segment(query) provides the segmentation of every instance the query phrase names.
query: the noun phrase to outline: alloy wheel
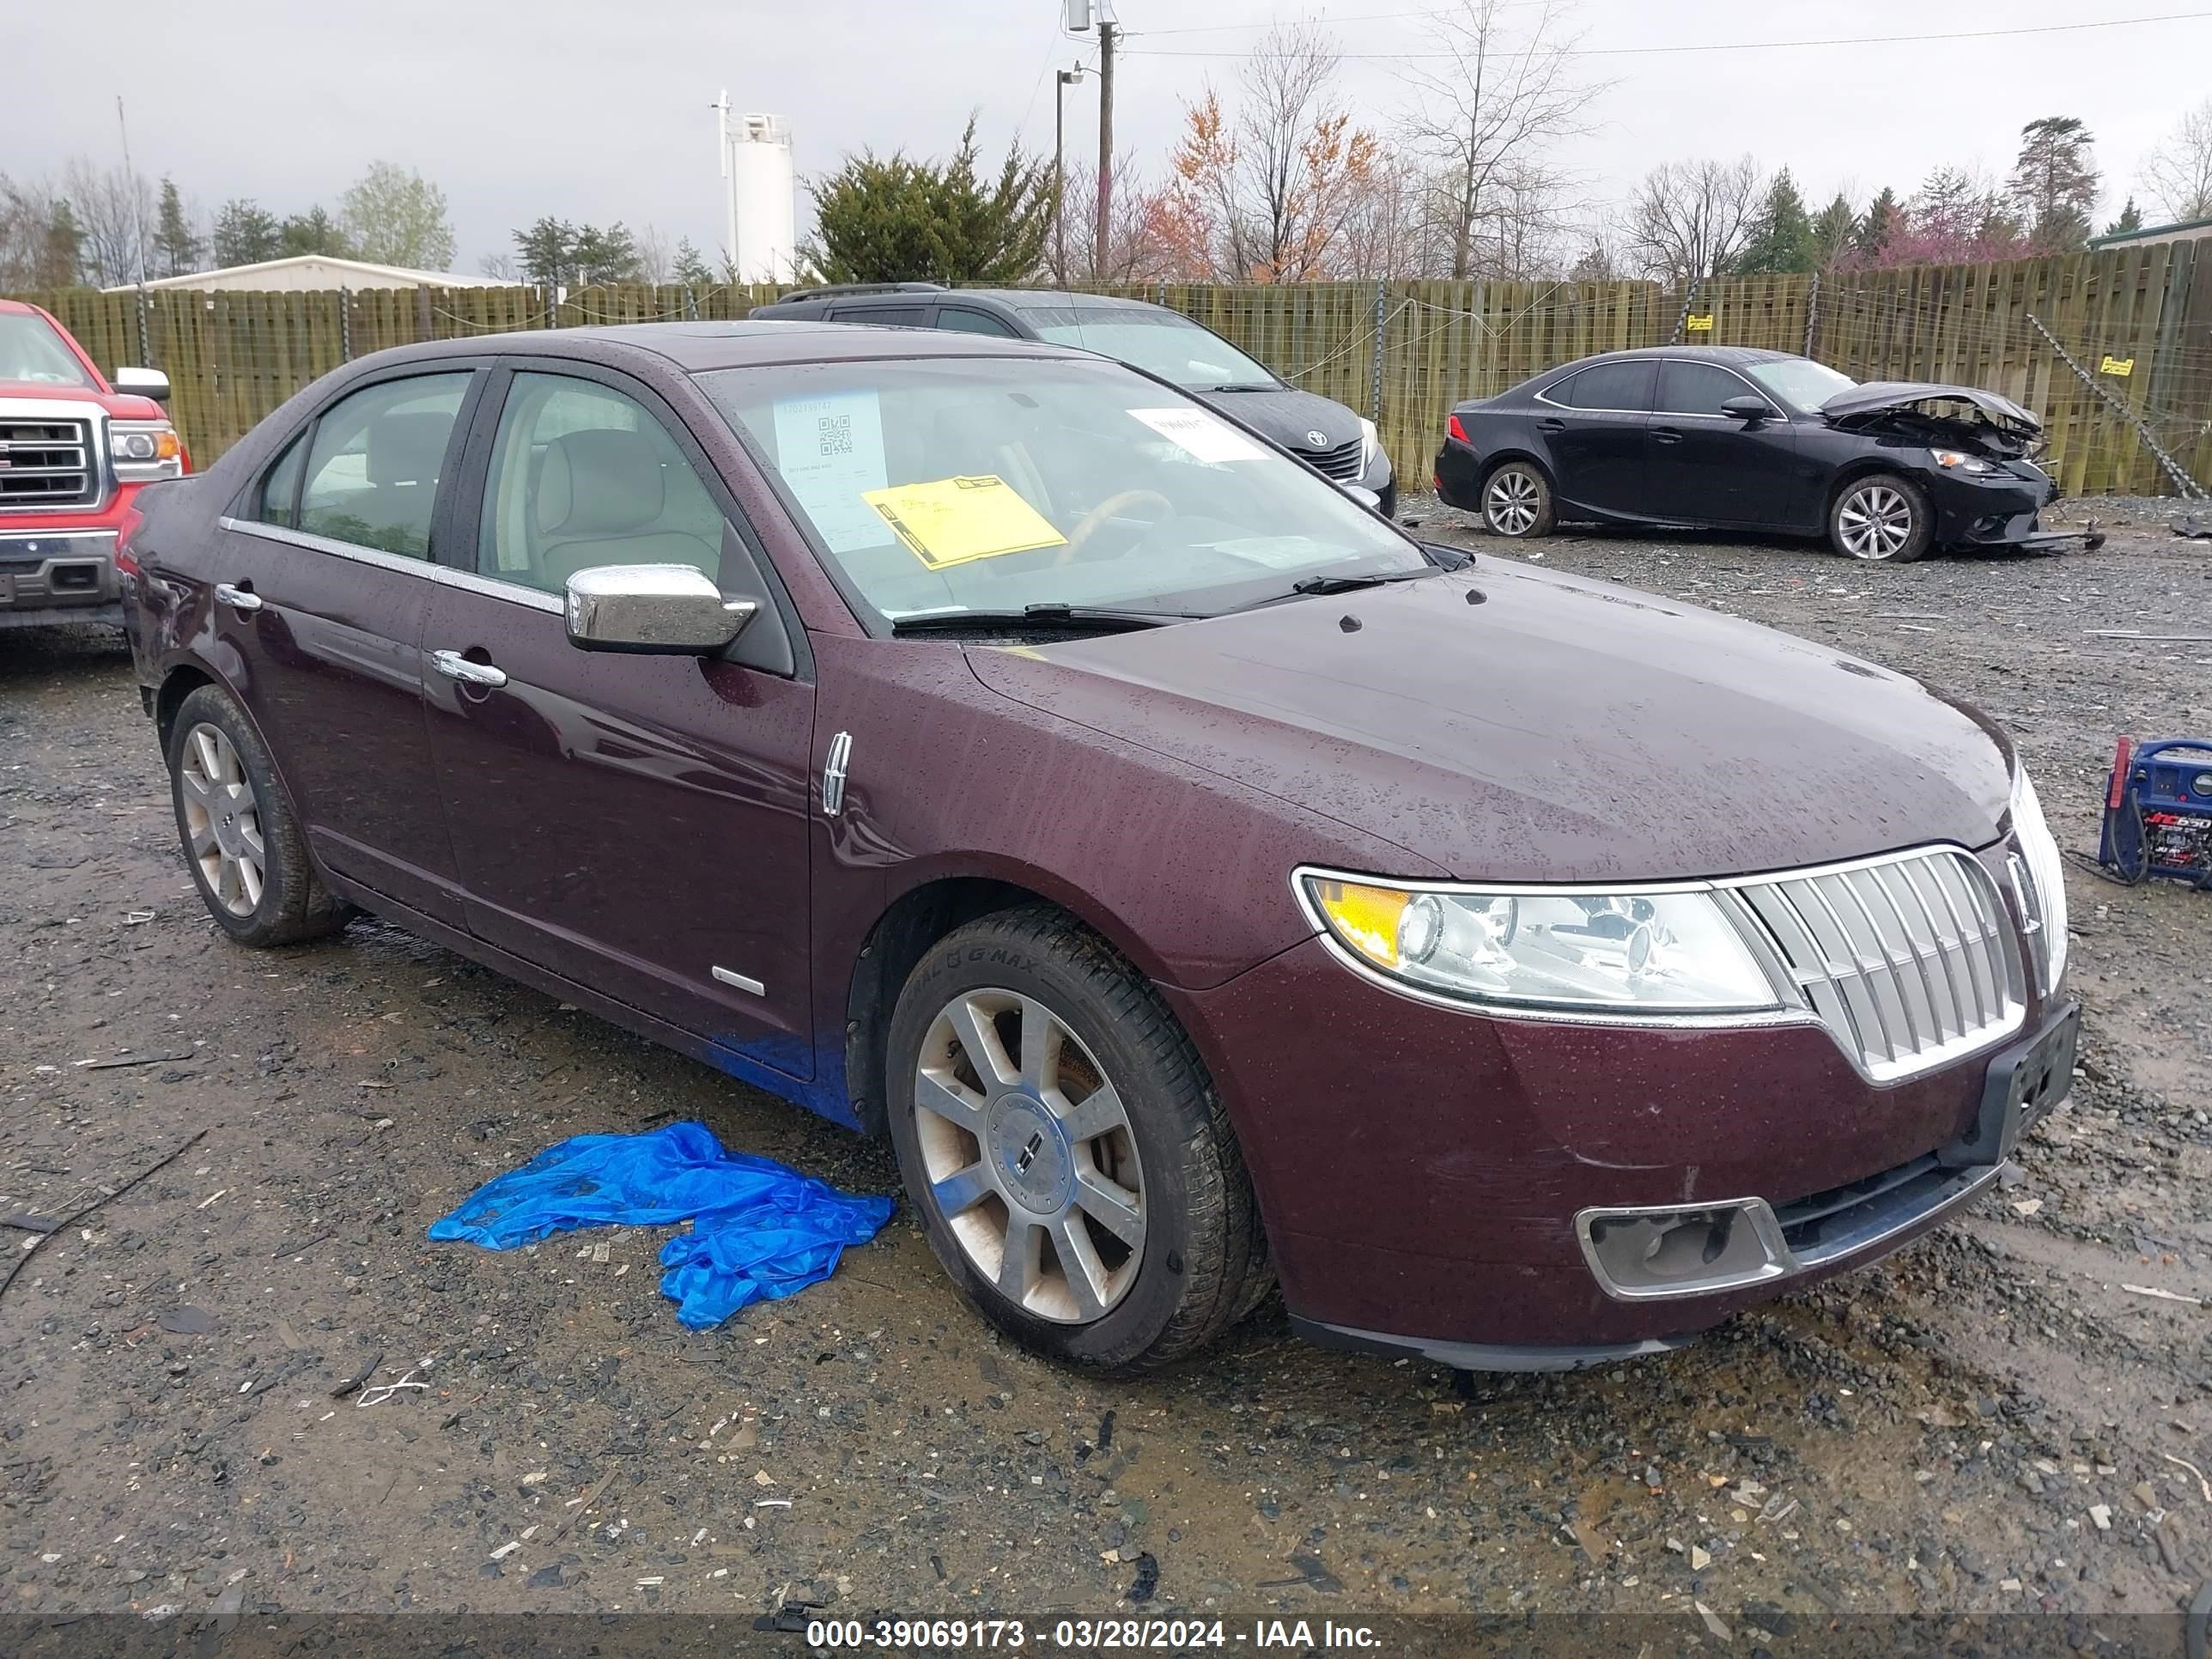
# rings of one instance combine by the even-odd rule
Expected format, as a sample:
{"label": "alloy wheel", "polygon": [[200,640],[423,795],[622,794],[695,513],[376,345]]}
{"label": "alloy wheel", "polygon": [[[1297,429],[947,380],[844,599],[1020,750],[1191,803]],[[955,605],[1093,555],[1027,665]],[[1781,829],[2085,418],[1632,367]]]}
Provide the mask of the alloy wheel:
{"label": "alloy wheel", "polygon": [[257,802],[234,746],[217,726],[204,722],[192,727],[185,738],[179,778],[189,853],[215,899],[236,917],[252,917],[258,908],[264,889],[267,859]]}
{"label": "alloy wheel", "polygon": [[1062,1323],[1086,1323],[1103,1316],[1127,1295],[1141,1267],[1147,1218],[1144,1185],[1127,1111],[1116,1089],[1074,1031],[1042,1000],[988,987],[962,993],[937,1013],[923,1042],[915,1078],[916,1135],[937,1206],[971,1265],[1008,1300],[1034,1316]]}
{"label": "alloy wheel", "polygon": [[1838,510],[1838,534],[1846,550],[1856,559],[1880,561],[1892,558],[1909,542],[1914,529],[1912,504],[1899,490],[1878,483],[1856,489],[1845,498]]}
{"label": "alloy wheel", "polygon": [[1510,467],[1500,470],[1492,479],[1486,493],[1486,515],[1492,529],[1504,535],[1517,537],[1527,533],[1537,520],[1540,491],[1537,481],[1523,469]]}

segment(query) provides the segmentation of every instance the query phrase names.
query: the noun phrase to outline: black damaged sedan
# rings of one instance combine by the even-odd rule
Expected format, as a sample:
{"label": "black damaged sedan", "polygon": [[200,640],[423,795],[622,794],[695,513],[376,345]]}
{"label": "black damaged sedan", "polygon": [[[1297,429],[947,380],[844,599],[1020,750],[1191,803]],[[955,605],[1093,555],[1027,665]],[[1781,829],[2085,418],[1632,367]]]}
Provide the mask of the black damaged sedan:
{"label": "black damaged sedan", "polygon": [[1987,390],[1929,383],[1860,383],[1807,358],[1749,348],[1676,346],[1605,353],[1553,369],[1494,398],[1457,404],[1436,464],[1436,489],[1447,505],[1481,514],[1492,532],[1516,538],[1544,535],[1561,518],[1651,526],[1751,530],[1826,538],[1842,554],[1869,562],[1907,562],[1937,547],[2097,547],[2101,532],[2042,531],[2037,516],[2060,492],[2032,457],[2043,441],[2039,422],[2015,402]]}

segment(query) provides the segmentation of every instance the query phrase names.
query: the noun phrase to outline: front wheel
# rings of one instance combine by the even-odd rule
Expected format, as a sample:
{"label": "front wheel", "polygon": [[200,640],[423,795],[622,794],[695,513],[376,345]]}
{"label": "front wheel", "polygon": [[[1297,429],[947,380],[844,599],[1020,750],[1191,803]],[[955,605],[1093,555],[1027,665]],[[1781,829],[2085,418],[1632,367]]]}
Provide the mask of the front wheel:
{"label": "front wheel", "polygon": [[1486,481],[1482,500],[1485,521],[1493,533],[1516,539],[1546,535],[1554,527],[1556,518],[1551,486],[1540,470],[1526,461],[1508,461],[1492,471]]}
{"label": "front wheel", "polygon": [[1029,1347],[1054,1358],[1126,1371],[1159,1364],[1205,1346],[1256,1303],[1270,1279],[1255,1202],[1235,1138],[1191,1042],[1146,980],[1090,931],[1050,906],[1031,906],[979,919],[939,941],[910,975],[894,1013],[889,1038],[890,1128],[907,1188],[939,1259],[980,1312]]}
{"label": "front wheel", "polygon": [[1875,474],[1854,480],[1839,493],[1830,512],[1830,537],[1838,551],[1863,562],[1906,562],[1919,559],[1929,550],[1933,534],[1932,515],[1921,492],[1905,478],[1887,474]]}

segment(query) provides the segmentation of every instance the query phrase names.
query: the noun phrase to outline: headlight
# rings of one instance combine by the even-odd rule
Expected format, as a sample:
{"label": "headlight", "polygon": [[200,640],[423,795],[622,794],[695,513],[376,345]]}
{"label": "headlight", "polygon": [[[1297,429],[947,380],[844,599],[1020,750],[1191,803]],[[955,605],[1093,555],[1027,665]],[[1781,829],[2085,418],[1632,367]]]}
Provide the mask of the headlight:
{"label": "headlight", "polygon": [[177,477],[182,473],[182,450],[173,427],[168,421],[112,421],[108,428],[111,461],[118,483],[141,483]]}
{"label": "headlight", "polygon": [[2046,994],[2056,990],[2063,977],[2068,957],[2068,916],[2062,857],[2045,818],[2037,793],[2023,766],[2014,771],[2010,805],[2010,817],[2020,854],[2034,890],[2035,907],[2040,925],[2034,937],[2034,952],[2042,972],[2042,988]]}
{"label": "headlight", "polygon": [[1705,890],[1604,893],[1538,888],[1486,890],[1398,886],[1301,872],[1300,890],[1310,912],[1338,945],[1380,974],[1429,993],[1478,1004],[1636,1015],[1762,1012],[1784,1006],[1759,960],[1716,895]]}
{"label": "headlight", "polygon": [[1958,470],[1971,474],[1989,474],[1996,469],[1989,461],[1959,452],[1948,450],[1935,450],[1930,453],[1936,463],[1941,468]]}
{"label": "headlight", "polygon": [[1375,422],[1366,417],[1360,417],[1362,444],[1360,458],[1360,476],[1364,477],[1381,449],[1378,429]]}

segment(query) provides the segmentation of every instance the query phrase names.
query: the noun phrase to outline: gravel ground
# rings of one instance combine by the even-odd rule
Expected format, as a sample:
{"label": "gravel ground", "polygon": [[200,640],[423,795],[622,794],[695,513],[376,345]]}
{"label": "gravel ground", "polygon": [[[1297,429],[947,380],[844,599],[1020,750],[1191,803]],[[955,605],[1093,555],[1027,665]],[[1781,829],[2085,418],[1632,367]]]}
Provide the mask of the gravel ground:
{"label": "gravel ground", "polygon": [[[0,635],[0,822],[15,874],[0,894],[0,1212],[67,1213],[201,1133],[184,1154],[51,1238],[0,1299],[0,1607],[17,1613],[702,1610],[750,1618],[804,1600],[843,1613],[1065,1609],[1304,1615],[1627,1610],[1771,1632],[1858,1612],[2172,1612],[2212,1569],[2212,1310],[2124,1287],[2212,1297],[2212,899],[2170,887],[2127,891],[2070,871],[2085,1067],[2072,1103],[2033,1137],[2019,1182],[1887,1263],[1739,1321],[1680,1354],[1577,1376],[1477,1377],[1303,1346],[1269,1306],[1204,1360],[1137,1383],[1059,1372],[1006,1346],[957,1302],[905,1213],[826,1284],[705,1334],[684,1333],[654,1287],[657,1231],[576,1234],[509,1255],[428,1244],[425,1226],[477,1183],[565,1135],[700,1117],[732,1147],[778,1157],[854,1189],[894,1190],[889,1153],[386,927],[359,922],[338,941],[260,957],[222,940],[186,884],[151,735],[110,637]],[[2172,504],[2142,503],[2100,554],[1862,568],[1799,546],[1567,533],[1523,552],[1773,623],[1963,690],[2020,736],[2062,841],[2090,848],[2112,736],[2212,731],[2212,644],[2104,641],[2089,629],[2212,633],[2212,548],[2156,530]],[[393,1394],[333,1395],[375,1362]]]}

